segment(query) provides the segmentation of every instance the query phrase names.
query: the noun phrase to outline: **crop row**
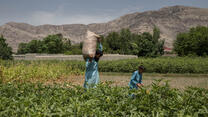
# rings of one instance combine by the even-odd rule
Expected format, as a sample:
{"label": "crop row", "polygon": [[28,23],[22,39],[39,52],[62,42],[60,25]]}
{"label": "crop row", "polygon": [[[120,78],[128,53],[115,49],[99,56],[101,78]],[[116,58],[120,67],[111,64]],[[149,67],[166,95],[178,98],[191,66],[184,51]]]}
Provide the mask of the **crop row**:
{"label": "crop row", "polygon": [[[149,58],[129,59],[125,60],[107,61],[100,61],[99,64],[99,71],[104,72],[126,72],[131,73],[136,70],[137,70],[139,65],[143,65],[145,68],[145,72],[152,73],[204,73],[204,74],[208,73],[208,58],[199,58],[177,57],[171,58],[173,57],[162,57],[158,58]],[[74,68],[77,68],[83,70],[85,69],[85,62],[75,61],[72,62],[68,61],[69,62],[65,62]]]}
{"label": "crop row", "polygon": [[26,61],[18,62],[13,62],[9,61],[11,62],[2,62],[2,64],[0,67],[0,81],[3,82],[14,82],[18,81],[19,82],[29,81],[36,80],[34,81],[43,80],[54,79],[66,76],[73,75],[77,75],[84,74],[82,73],[84,72],[79,69],[73,69],[72,67],[60,62],[58,64],[54,62],[46,63],[42,61],[36,62],[31,62],[27,63]]}
{"label": "crop row", "polygon": [[[207,74],[208,72],[208,58],[189,58],[187,57],[183,58],[178,57],[174,58],[148,58],[130,59],[126,60],[106,61],[100,61],[99,64],[99,71],[102,72],[129,72],[131,73],[137,69],[139,65],[143,65],[145,68],[145,72],[152,73],[200,73]],[[42,78],[42,79],[57,78],[65,76],[74,75],[79,75],[84,74],[85,68],[85,62],[83,61],[1,61],[0,59],[0,76],[3,77],[3,80],[11,81],[12,80],[28,80]]]}
{"label": "crop row", "polygon": [[[187,88],[186,90],[182,91],[175,89],[170,88],[168,84],[162,85],[158,85],[158,83],[154,82],[151,87],[142,89],[138,90],[131,90],[127,87],[112,87],[107,84],[100,84],[97,88],[88,90],[87,91],[81,87],[74,86],[73,88],[69,88],[70,85],[66,84],[64,86],[54,85],[48,86],[40,84],[0,84],[0,116],[3,117],[13,116],[32,117],[41,116],[46,117],[57,116],[55,117],[61,116],[65,117],[70,116],[106,116],[110,117],[121,116],[153,116],[168,117],[173,116],[177,116],[181,117],[186,115],[189,116],[208,116],[208,89],[192,88]],[[133,94],[136,96],[132,97],[128,94]]]}
{"label": "crop row", "polygon": [[104,61],[99,64],[100,71],[105,72],[132,72],[137,69],[139,65],[143,65],[145,68],[146,69],[145,72],[152,73],[206,73],[204,74],[208,73],[208,58],[197,58],[179,57],[173,58],[169,57],[165,58],[161,57],[162,58],[146,58],[134,59],[115,61],[109,61],[111,62]]}

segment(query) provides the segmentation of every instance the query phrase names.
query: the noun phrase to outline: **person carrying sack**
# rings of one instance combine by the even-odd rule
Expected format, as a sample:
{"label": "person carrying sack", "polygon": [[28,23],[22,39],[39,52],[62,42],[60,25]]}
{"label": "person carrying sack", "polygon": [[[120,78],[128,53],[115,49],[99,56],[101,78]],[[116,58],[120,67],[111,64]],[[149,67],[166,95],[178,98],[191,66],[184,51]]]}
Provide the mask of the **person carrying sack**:
{"label": "person carrying sack", "polygon": [[[100,77],[99,79],[98,64],[100,57],[104,56],[103,55],[103,48],[101,42],[101,38],[97,36],[96,37],[97,41],[96,39],[97,42],[98,40],[99,48],[97,51],[96,49],[96,45],[94,49],[96,50],[95,52],[95,54],[90,54],[87,56],[86,56],[87,54],[84,55],[84,50],[83,52],[84,58],[86,62],[85,80],[84,84],[84,88],[86,88],[87,89],[97,87],[95,86],[99,83]],[[90,47],[90,45],[87,46]],[[84,43],[85,45],[85,42]]]}

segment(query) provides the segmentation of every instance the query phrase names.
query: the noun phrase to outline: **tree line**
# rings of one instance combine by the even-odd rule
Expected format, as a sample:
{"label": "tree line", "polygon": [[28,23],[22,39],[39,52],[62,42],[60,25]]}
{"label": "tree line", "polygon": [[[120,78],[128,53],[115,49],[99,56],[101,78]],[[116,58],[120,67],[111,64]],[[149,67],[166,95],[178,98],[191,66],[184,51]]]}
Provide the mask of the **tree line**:
{"label": "tree line", "polygon": [[46,37],[42,40],[33,40],[28,43],[20,43],[18,49],[17,53],[19,54],[34,53],[43,53],[54,54],[63,53],[65,51],[69,50],[71,46],[71,41],[64,38],[63,38],[62,34],[56,34],[54,35],[50,35]]}
{"label": "tree line", "polygon": [[174,44],[174,51],[180,56],[207,56],[208,54],[208,27],[201,26],[197,26],[199,27],[191,28],[189,32],[177,34],[177,38]]}
{"label": "tree line", "polygon": [[139,35],[139,34],[130,33],[132,32],[128,29],[123,29],[118,33],[119,32],[114,32],[110,33],[105,37],[103,37],[102,41],[104,49],[104,52],[109,53],[114,53],[134,55],[141,56],[149,57],[153,57],[160,56],[164,54],[164,50],[163,48],[164,44],[164,40],[159,40],[160,36],[160,31],[159,29],[155,27],[153,31],[153,35],[147,32],[145,32]]}
{"label": "tree line", "polygon": [[7,60],[8,59],[12,59],[12,48],[8,46],[7,42],[6,44],[6,40],[1,34],[0,39],[0,59]]}
{"label": "tree line", "polygon": [[[101,36],[102,40],[103,47],[104,53],[118,54],[128,54],[147,57],[155,57],[160,56],[164,54],[164,50],[163,48],[164,44],[164,40],[160,40],[160,31],[156,26],[153,30],[153,34],[146,32],[139,34],[132,33],[129,29],[123,29],[119,32],[112,32],[105,36]],[[42,40],[33,40],[28,43],[19,43],[17,54],[36,53],[41,53],[56,54],[60,53],[73,55],[82,53],[81,48],[82,50],[82,43],[72,45],[70,39],[63,38],[62,34],[57,34],[53,35],[49,35]],[[180,56],[208,56],[208,27],[198,26],[199,27],[192,28],[187,32],[178,34],[176,39],[174,43],[174,47],[173,51]],[[12,48],[8,46],[4,37],[0,35],[0,59],[12,59]]]}
{"label": "tree line", "polygon": [[[129,29],[122,29],[119,33],[117,32],[113,32],[107,35],[106,37],[102,36],[102,42],[104,49],[104,53],[108,53],[115,54],[113,53],[125,54],[143,56],[153,57],[162,55],[164,53],[163,49],[164,41],[159,40],[160,36],[160,31],[159,29],[155,27],[153,31],[153,35],[149,34],[151,33],[146,32],[140,35],[132,33],[131,33]],[[28,43],[20,43],[19,46],[17,54],[36,53],[44,53],[55,54],[59,53],[70,54],[81,54],[82,44],[83,43],[72,45],[71,44],[70,40],[64,39],[62,35],[61,34],[58,34],[54,35],[50,35],[45,38],[41,41],[42,40],[33,40]]]}

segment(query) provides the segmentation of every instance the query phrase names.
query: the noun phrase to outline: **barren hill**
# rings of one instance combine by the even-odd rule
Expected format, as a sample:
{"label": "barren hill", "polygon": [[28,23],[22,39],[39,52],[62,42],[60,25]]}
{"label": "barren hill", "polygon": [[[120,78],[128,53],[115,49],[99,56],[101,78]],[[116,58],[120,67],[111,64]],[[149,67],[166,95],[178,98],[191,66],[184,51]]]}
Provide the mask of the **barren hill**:
{"label": "barren hill", "polygon": [[192,27],[199,26],[208,26],[208,8],[200,8],[180,6],[174,6],[172,7],[168,7],[162,8],[156,11],[137,12],[135,13],[125,15],[119,18],[109,22],[105,23],[96,23],[87,25],[79,24],[57,25],[45,25],[35,26],[23,23],[10,22],[0,27],[0,33],[6,38],[8,43],[12,47],[14,52],[17,52],[18,44],[22,42],[28,42],[35,39],[41,39],[45,37],[50,34],[62,33],[65,38],[69,38],[73,43],[78,43],[84,40],[86,30],[90,30],[95,32],[101,35],[105,35],[113,31],[119,31],[123,28],[129,28],[132,32],[137,33],[148,32],[152,32],[153,27],[156,26],[161,29],[161,39],[165,39],[165,46],[171,48],[174,41],[178,32],[184,32],[188,31]]}

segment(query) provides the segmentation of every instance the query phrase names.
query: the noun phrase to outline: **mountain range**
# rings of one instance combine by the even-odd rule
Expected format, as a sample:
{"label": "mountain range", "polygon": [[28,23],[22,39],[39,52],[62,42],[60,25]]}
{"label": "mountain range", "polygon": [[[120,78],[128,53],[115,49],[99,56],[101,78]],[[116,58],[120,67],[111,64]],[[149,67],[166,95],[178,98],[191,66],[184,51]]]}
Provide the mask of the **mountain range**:
{"label": "mountain range", "polygon": [[49,35],[50,34],[55,34],[60,33],[66,38],[70,39],[73,44],[82,42],[85,38],[86,31],[89,30],[94,32],[100,35],[104,35],[105,36],[109,33],[114,31],[117,32],[124,28],[128,28],[134,33],[140,34],[144,32],[148,32],[152,33],[154,26],[158,27],[161,32],[161,39],[165,39],[165,47],[169,48],[173,48],[173,43],[176,38],[177,34],[181,32],[187,32],[191,27],[202,26],[208,26],[208,8],[201,8],[182,6],[173,6],[169,7],[165,7],[155,11],[136,12],[122,16],[114,20],[104,23],[94,23],[86,25],[82,24],[76,24],[54,25],[45,24],[47,25],[34,26],[29,24],[24,23],[10,22],[0,26],[0,35],[3,35],[7,39],[7,43],[12,47],[14,52],[16,52],[18,48],[18,44],[23,42],[26,43],[32,40],[40,40]]}

